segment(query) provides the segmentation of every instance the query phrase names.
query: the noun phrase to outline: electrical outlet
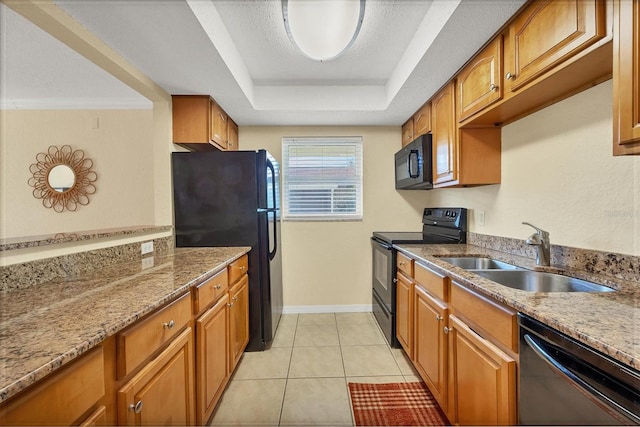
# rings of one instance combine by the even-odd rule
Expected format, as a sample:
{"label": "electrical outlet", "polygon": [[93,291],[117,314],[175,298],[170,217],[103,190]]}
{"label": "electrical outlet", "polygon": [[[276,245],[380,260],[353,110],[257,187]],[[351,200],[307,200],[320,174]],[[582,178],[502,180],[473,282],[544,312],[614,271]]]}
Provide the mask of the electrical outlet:
{"label": "electrical outlet", "polygon": [[154,257],[146,257],[142,259],[141,264],[141,268],[144,269],[149,268],[154,266]]}
{"label": "electrical outlet", "polygon": [[485,224],[485,211],[478,211],[477,214],[477,222],[479,226],[484,226]]}
{"label": "electrical outlet", "polygon": [[153,252],[154,248],[154,246],[153,241],[149,241],[141,244],[141,253],[142,255]]}

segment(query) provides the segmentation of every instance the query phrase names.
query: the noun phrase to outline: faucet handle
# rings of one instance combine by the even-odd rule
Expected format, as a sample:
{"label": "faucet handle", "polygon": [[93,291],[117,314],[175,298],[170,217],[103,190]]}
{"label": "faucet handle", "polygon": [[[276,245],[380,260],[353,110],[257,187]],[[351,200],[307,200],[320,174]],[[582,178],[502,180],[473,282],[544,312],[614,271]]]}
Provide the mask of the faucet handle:
{"label": "faucet handle", "polygon": [[549,233],[548,232],[537,227],[530,223],[526,222],[522,222],[523,225],[527,225],[535,229],[538,234],[548,239],[549,235]]}

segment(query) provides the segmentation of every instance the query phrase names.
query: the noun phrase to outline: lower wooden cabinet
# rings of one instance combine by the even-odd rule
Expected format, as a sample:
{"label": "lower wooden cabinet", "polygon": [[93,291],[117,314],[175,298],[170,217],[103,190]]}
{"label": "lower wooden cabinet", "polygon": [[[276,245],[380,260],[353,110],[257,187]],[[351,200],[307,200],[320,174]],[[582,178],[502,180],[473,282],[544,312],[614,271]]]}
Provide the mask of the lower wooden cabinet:
{"label": "lower wooden cabinet", "polygon": [[449,351],[448,388],[449,395],[446,413],[451,423],[462,425],[515,425],[517,421],[516,412],[516,361],[497,347],[477,334],[466,324],[454,315],[450,315],[448,334]]}
{"label": "lower wooden cabinet", "polygon": [[413,303],[414,285],[412,280],[404,276],[402,273],[398,272],[396,286],[396,336],[401,345],[411,360],[414,358],[413,347]]}
{"label": "lower wooden cabinet", "polygon": [[229,292],[230,299],[229,304],[229,319],[230,323],[229,327],[230,363],[230,371],[233,371],[249,341],[249,314],[248,316],[249,303],[248,275],[245,274],[237,283],[233,285]]}
{"label": "lower wooden cabinet", "polygon": [[448,309],[445,303],[429,295],[418,283],[415,287],[415,323],[414,364],[419,373],[442,408],[446,413],[447,405],[447,343],[444,331],[448,316]]}
{"label": "lower wooden cabinet", "polygon": [[192,328],[188,327],[181,333],[156,357],[152,360],[119,390],[117,394],[118,420],[119,425],[193,425],[195,421],[193,353],[193,333]]}
{"label": "lower wooden cabinet", "polygon": [[230,355],[228,342],[229,326],[228,306],[229,298],[226,294],[212,307],[203,314],[196,322],[196,371],[197,375],[196,382],[196,425],[205,425],[212,413],[228,381],[229,375],[229,359]]}
{"label": "lower wooden cabinet", "polygon": [[105,406],[101,406],[97,409],[88,417],[80,424],[80,427],[101,426],[107,426],[107,421],[106,408]]}
{"label": "lower wooden cabinet", "polygon": [[33,389],[3,405],[0,410],[0,425],[77,425],[86,422],[90,423],[93,414],[91,409],[98,407],[97,403],[105,395],[105,381],[103,348],[100,346],[81,357]]}

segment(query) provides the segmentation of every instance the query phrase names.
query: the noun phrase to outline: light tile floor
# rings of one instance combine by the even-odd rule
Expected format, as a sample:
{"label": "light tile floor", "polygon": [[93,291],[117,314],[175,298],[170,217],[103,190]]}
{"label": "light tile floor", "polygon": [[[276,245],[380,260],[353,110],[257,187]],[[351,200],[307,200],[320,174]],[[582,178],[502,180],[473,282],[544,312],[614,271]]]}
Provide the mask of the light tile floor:
{"label": "light tile floor", "polygon": [[371,313],[330,313],[326,314],[293,314],[283,315],[271,348],[263,352],[250,352],[244,354],[212,418],[211,425],[217,426],[224,425],[295,426],[300,425],[353,425],[347,382],[400,382],[421,381],[402,349],[390,348]]}

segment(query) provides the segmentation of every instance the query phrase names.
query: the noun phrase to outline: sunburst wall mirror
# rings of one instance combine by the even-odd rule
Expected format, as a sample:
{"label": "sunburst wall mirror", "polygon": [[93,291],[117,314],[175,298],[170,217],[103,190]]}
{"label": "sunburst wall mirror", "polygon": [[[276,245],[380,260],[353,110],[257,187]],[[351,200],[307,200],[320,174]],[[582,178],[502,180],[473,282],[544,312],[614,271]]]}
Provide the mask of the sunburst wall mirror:
{"label": "sunburst wall mirror", "polygon": [[89,195],[95,194],[96,188],[94,184],[98,178],[96,172],[92,171],[93,161],[81,150],[73,150],[68,144],[61,147],[50,146],[46,152],[37,153],[36,163],[31,164],[29,169],[33,176],[28,180],[28,184],[34,188],[33,196],[38,199],[42,199],[42,204],[47,208],[52,208],[55,212],[76,211],[79,205],[87,205],[89,201]]}

